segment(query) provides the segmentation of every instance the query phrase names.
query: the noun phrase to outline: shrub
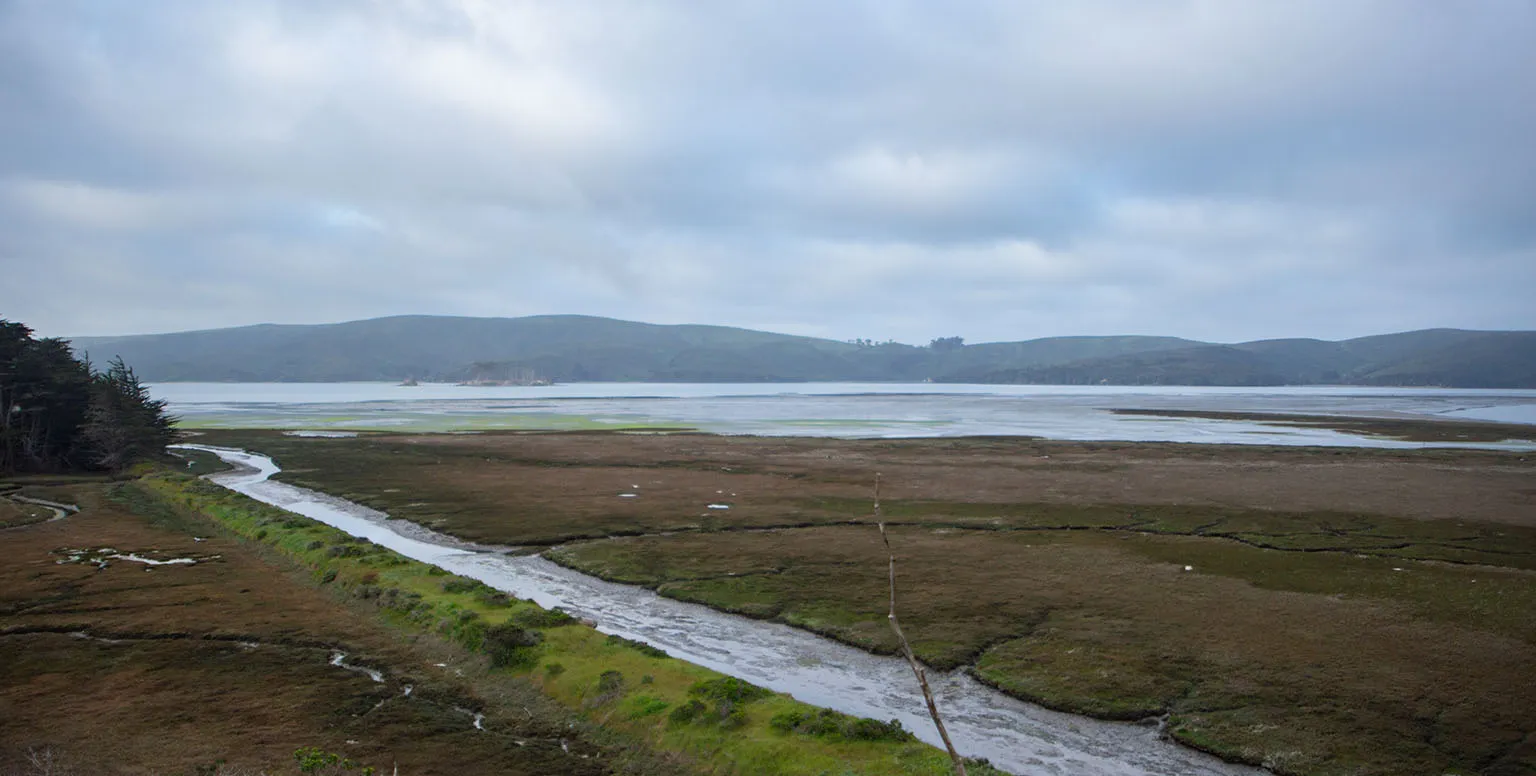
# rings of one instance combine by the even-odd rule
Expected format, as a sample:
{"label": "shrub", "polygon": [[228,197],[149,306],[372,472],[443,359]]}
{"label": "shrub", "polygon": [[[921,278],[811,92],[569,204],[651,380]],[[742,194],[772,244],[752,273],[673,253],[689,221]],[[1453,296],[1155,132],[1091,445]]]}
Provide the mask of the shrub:
{"label": "shrub", "polygon": [[320,579],[321,584],[328,584],[334,582],[337,576],[337,569],[326,569],[321,576]]}
{"label": "shrub", "polygon": [[669,658],[670,656],[665,651],[642,642],[626,638],[616,635],[609,635],[606,640],[606,645],[617,645],[630,648],[652,657],[659,658]]}
{"label": "shrub", "polygon": [[525,629],[511,623],[503,623],[486,629],[483,640],[482,649],[490,656],[492,668],[504,668],[528,666],[537,661],[537,647],[542,641],[542,635],[537,631]]}
{"label": "shrub", "polygon": [[723,677],[716,679],[697,682],[689,688],[689,695],[713,701],[735,704],[745,703],[772,696],[771,691],[735,677]]}
{"label": "shrub", "polygon": [[624,683],[624,678],[622,673],[616,670],[607,670],[602,673],[598,679],[597,686],[599,692],[607,693],[622,690]]}
{"label": "shrub", "polygon": [[565,669],[562,663],[555,662],[545,665],[545,674],[549,677],[554,677],[564,673]]}
{"label": "shrub", "polygon": [[313,540],[306,545],[306,550],[311,551],[318,550],[325,546],[323,541]]}
{"label": "shrub", "polygon": [[734,729],[744,726],[747,722],[745,706],[752,701],[771,696],[772,692],[734,677],[723,677],[718,679],[696,682],[689,690],[689,695],[693,697],[685,704],[674,709],[668,719],[675,724],[713,724],[724,729]]}
{"label": "shrub", "polygon": [[370,766],[362,766],[358,763],[335,753],[327,752],[316,747],[302,747],[293,753],[301,773],[312,774],[341,774],[356,770],[363,776],[373,776],[375,769]]}
{"label": "shrub", "polygon": [[536,608],[528,608],[515,613],[511,620],[524,627],[542,628],[557,627],[573,624],[578,620],[559,608],[546,609]]}
{"label": "shrub", "polygon": [[613,702],[622,696],[624,692],[625,680],[623,674],[616,670],[606,670],[599,677],[596,684],[596,694],[588,699],[585,704],[589,708],[605,705]]}
{"label": "shrub", "polygon": [[442,582],[441,587],[444,593],[465,593],[474,591],[483,586],[481,582],[461,577],[456,576]]}
{"label": "shrub", "polygon": [[379,595],[379,604],[393,610],[408,613],[416,609],[421,604],[422,594],[395,588],[385,588]]}
{"label": "shrub", "polygon": [[794,733],[838,740],[907,742],[913,739],[913,735],[903,727],[898,720],[883,722],[866,718],[855,717],[826,709],[817,709],[809,712],[801,710],[788,711],[775,715],[769,723],[772,729],[781,733]]}
{"label": "shrub", "polygon": [[495,608],[510,606],[513,599],[505,593],[486,587],[475,592],[475,601],[482,605]]}
{"label": "shrub", "polygon": [[699,699],[690,699],[688,702],[673,709],[669,716],[669,721],[674,724],[689,724],[702,717],[709,710]]}

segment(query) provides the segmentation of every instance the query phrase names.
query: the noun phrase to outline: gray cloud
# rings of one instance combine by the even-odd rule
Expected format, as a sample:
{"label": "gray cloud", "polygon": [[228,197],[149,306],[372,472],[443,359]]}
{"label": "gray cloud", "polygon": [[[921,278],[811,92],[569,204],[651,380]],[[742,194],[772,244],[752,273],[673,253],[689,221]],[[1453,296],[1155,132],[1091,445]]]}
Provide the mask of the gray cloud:
{"label": "gray cloud", "polygon": [[576,312],[663,322],[721,323],[829,336],[919,341],[954,333],[978,341],[1077,333],[1164,333],[1227,341],[1268,336],[1339,337],[1426,326],[1536,328],[1536,80],[1536,6],[1405,1],[972,3],[494,3],[475,0],[318,4],[289,0],[135,2],[0,1],[0,313],[56,335],[159,331],[272,321],[315,322],[402,313],[493,315]]}

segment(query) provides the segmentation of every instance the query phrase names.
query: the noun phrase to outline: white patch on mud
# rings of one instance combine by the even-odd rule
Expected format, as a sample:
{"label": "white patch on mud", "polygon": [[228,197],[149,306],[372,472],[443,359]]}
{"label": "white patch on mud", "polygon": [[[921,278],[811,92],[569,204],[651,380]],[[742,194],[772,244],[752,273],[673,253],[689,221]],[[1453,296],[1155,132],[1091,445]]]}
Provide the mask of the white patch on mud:
{"label": "white patch on mud", "polygon": [[72,637],[83,640],[95,641],[100,643],[115,644],[123,643],[123,640],[97,636],[94,636],[84,631],[77,631],[70,634]]}
{"label": "white patch on mud", "polygon": [[359,436],[359,432],[347,431],[305,430],[294,430],[283,432],[286,436],[310,438],[350,438]]}
{"label": "white patch on mud", "polygon": [[58,564],[85,563],[96,565],[99,569],[105,569],[110,565],[109,560],[119,560],[143,564],[148,568],[163,566],[189,566],[208,561],[221,559],[220,555],[195,556],[162,558],[152,557],[151,554],[164,554],[157,550],[149,550],[141,552],[120,552],[114,548],[87,549],[60,548],[53,553],[64,556],[54,562]]}
{"label": "white patch on mud", "polygon": [[164,560],[159,560],[138,555],[133,553],[128,554],[115,554],[107,557],[115,559],[130,561],[145,564],[151,566],[174,565],[191,565],[196,564],[200,560],[188,557],[182,558],[175,558]]}
{"label": "white patch on mud", "polygon": [[486,716],[482,713],[478,712],[462,707],[454,707],[455,711],[472,717],[472,724],[475,729],[483,731],[485,729],[483,723]]}
{"label": "white patch on mud", "polygon": [[717,510],[727,510],[731,508],[730,505],[722,504],[710,504],[706,506],[708,509]]}
{"label": "white patch on mud", "polygon": [[345,652],[336,651],[331,654],[330,665],[342,668],[347,670],[366,674],[370,679],[376,683],[381,683],[385,682],[383,673],[377,670],[363,666],[352,665],[345,662],[347,656]]}

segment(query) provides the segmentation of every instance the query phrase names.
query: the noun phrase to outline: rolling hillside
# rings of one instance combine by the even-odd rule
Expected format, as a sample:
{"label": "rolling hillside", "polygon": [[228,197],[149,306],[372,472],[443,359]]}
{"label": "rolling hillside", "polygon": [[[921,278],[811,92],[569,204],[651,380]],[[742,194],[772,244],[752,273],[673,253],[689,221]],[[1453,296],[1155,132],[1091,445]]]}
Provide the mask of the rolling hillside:
{"label": "rolling hillside", "polygon": [[1488,332],[1436,329],[1343,340],[1279,339],[1225,345],[1153,336],[1057,337],[932,349],[897,343],[860,344],[719,326],[647,324],[586,316],[539,316],[516,318],[401,316],[326,325],[267,325],[155,335],[74,338],[72,346],[99,362],[120,355],[149,381],[367,381],[408,379],[460,381],[530,374],[552,381],[776,382],[781,381],[916,381],[1002,383],[1225,385],[1338,384],[1479,387],[1536,387],[1536,332]]}

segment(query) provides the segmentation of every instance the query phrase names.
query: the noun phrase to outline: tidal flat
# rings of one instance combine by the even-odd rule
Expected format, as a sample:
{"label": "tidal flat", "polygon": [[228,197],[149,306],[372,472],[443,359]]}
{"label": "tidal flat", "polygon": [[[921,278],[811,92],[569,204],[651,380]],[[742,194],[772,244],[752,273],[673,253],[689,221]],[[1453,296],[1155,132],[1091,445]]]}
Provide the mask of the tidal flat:
{"label": "tidal flat", "polygon": [[351,499],[471,541],[548,548],[552,559],[603,577],[653,588],[661,594],[808,629],[880,653],[895,648],[885,627],[885,569],[869,501],[877,471],[897,552],[903,621],[921,658],[935,667],[960,667],[1007,692],[1057,708],[1114,718],[1168,714],[1170,733],[1185,743],[1282,773],[1524,773],[1536,766],[1536,631],[1536,512],[1530,456],[1504,452],[1057,442],[1021,439],[846,440],[620,434],[367,435],[350,439],[306,439],[259,432],[209,431],[199,441],[261,450],[285,466],[282,478]]}

